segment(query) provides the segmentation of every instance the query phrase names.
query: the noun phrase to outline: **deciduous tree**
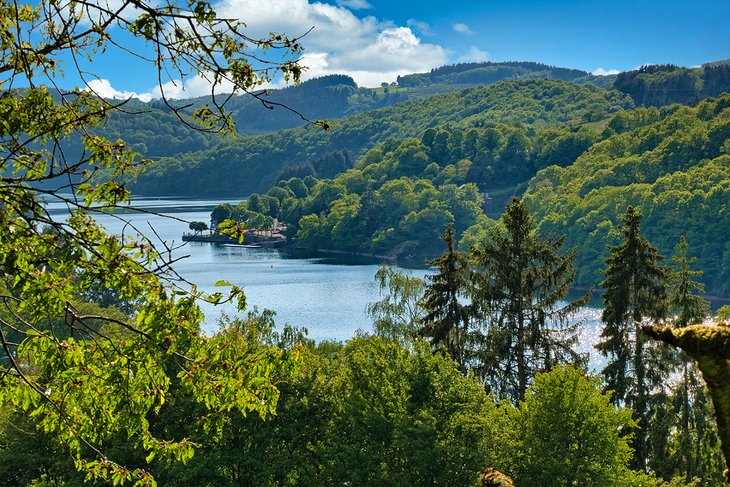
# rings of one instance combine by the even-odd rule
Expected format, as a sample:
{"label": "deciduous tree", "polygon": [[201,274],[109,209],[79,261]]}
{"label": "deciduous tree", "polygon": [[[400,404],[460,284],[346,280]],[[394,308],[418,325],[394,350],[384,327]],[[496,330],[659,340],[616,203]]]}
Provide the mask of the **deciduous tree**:
{"label": "deciduous tree", "polygon": [[419,324],[423,316],[424,311],[419,302],[423,294],[424,288],[424,283],[422,279],[418,278],[407,272],[399,271],[389,266],[381,266],[375,276],[382,299],[368,306],[368,314],[372,317],[375,333],[379,336],[402,342],[414,338]]}
{"label": "deciduous tree", "polygon": [[547,487],[577,485],[589,487],[627,485],[622,482],[631,458],[630,435],[627,431],[634,425],[630,410],[613,407],[609,393],[601,393],[599,379],[584,377],[579,369],[566,365],[537,375],[527,394],[524,402],[508,410],[512,436],[506,462],[512,465],[508,471],[518,485],[542,486]]}
{"label": "deciduous tree", "polygon": [[[275,370],[292,362],[290,356],[275,348],[254,355],[246,354],[233,330],[207,337],[201,335],[199,299],[220,302],[227,297],[218,293],[209,296],[181,289],[168,249],[156,249],[146,238],[108,236],[93,218],[95,213],[110,211],[130,198],[122,179],[143,172],[148,162],[120,141],[110,141],[93,133],[109,114],[124,110],[125,101],[105,101],[88,88],[93,59],[118,48],[148,62],[158,80],[163,100],[182,122],[215,133],[235,130],[218,92],[224,83],[235,92],[248,91],[279,73],[297,81],[299,41],[276,33],[259,40],[247,36],[242,22],[219,18],[210,3],[202,0],[189,2],[124,0],[114,3],[45,0],[27,3],[0,1],[0,269],[2,314],[0,321],[0,405],[32,415],[40,428],[58,438],[88,477],[153,486],[154,480],[143,467],[131,471],[107,456],[102,445],[113,435],[122,434],[146,453],[148,463],[155,458],[185,460],[191,457],[194,445],[189,439],[160,436],[150,428],[149,419],[166,403],[171,382],[175,381],[210,412],[199,419],[216,428],[214,412],[235,409],[267,416],[275,410],[278,393],[272,379]],[[164,83],[197,75],[211,83],[211,100],[190,113],[168,101]],[[132,318],[86,312],[74,303],[92,289],[113,289],[119,298],[134,304]],[[71,213],[66,221],[54,219],[41,200],[64,204]],[[131,40],[147,46],[136,52],[125,47]],[[60,85],[62,78],[81,83],[80,89]],[[76,158],[68,149],[73,143],[81,147]],[[233,288],[228,298],[242,297],[240,289]],[[61,321],[63,334],[47,323]]]}

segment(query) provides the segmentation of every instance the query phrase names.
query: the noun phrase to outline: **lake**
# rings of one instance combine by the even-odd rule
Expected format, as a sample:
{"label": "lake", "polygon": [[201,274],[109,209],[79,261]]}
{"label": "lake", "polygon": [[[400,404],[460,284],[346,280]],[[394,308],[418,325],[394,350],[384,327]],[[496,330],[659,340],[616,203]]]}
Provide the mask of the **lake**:
{"label": "lake", "polygon": [[[133,234],[136,229],[157,241],[156,235],[170,246],[179,246],[172,255],[183,258],[176,263],[175,268],[180,275],[206,292],[221,291],[213,285],[221,279],[244,287],[249,308],[270,309],[276,312],[277,325],[289,324],[308,328],[310,338],[317,340],[345,340],[351,338],[357,330],[372,331],[372,326],[366,310],[368,305],[380,299],[374,276],[379,266],[376,261],[350,260],[339,258],[289,258],[285,252],[274,249],[259,249],[202,243],[187,243],[181,246],[181,234],[189,231],[187,221],[209,221],[210,212],[215,205],[226,202],[235,204],[239,201],[151,198],[134,200],[134,207],[157,214],[133,212],[117,212],[113,215],[101,214],[95,218],[112,233]],[[583,322],[579,351],[590,352],[600,333],[600,308],[591,305],[574,318]],[[205,305],[205,330],[214,331],[221,312],[234,313],[235,307],[231,305],[213,306]],[[51,213],[60,217],[67,213],[65,206],[50,201],[47,206]],[[406,269],[400,268],[422,278],[430,272],[426,269]]]}

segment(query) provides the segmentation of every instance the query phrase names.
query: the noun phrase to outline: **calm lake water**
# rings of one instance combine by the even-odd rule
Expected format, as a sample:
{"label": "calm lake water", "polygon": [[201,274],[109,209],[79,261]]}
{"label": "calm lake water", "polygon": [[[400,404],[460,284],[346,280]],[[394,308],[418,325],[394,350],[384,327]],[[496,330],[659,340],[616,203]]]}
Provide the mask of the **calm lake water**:
{"label": "calm lake water", "polygon": [[[221,279],[244,287],[249,308],[270,309],[276,312],[277,325],[289,324],[308,328],[310,338],[317,340],[345,340],[352,337],[357,330],[372,331],[372,325],[366,311],[368,305],[380,299],[374,276],[379,266],[377,262],[353,262],[337,258],[289,258],[278,250],[245,248],[237,246],[221,246],[202,243],[188,243],[175,250],[174,256],[183,258],[174,265],[177,273],[206,292],[221,291],[213,285]],[[214,200],[141,199],[134,202],[135,207],[160,214],[132,212],[117,212],[113,215],[103,214],[95,218],[112,233],[134,234],[136,229],[156,241],[155,234],[169,246],[180,246],[182,233],[189,231],[187,221],[208,221],[213,206],[226,201]],[[580,348],[580,352],[590,352],[600,333],[600,309],[595,306],[584,309],[574,318],[583,322]],[[205,327],[207,331],[214,331],[222,311],[232,315],[236,310],[231,304],[217,307],[203,306],[206,316]],[[63,205],[49,201],[48,210],[60,217],[67,211]],[[429,273],[428,269],[406,269],[416,276],[422,277]]]}

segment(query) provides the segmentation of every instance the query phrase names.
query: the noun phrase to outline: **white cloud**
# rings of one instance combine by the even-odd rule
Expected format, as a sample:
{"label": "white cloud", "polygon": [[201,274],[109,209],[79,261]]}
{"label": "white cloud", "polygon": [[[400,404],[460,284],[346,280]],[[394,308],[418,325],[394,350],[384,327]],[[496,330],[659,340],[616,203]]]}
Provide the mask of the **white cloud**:
{"label": "white cloud", "polygon": [[95,79],[88,82],[87,85],[88,90],[101,97],[109,99],[120,99],[137,98],[143,101],[149,101],[154,97],[149,93],[138,94],[138,93],[127,91],[120,91],[114,88],[109,80],[105,79]]}
{"label": "white cloud", "polygon": [[308,67],[303,78],[307,79],[328,74],[345,73],[353,77],[360,86],[377,86],[384,81],[389,82],[395,81],[397,76],[414,72],[425,71],[448,62],[448,52],[438,45],[422,43],[409,27],[396,27],[382,30],[375,38],[355,48],[343,51],[313,52],[305,54],[301,62]]}
{"label": "white cloud", "polygon": [[220,16],[239,18],[246,24],[246,34],[256,37],[266,36],[271,32],[283,32],[293,37],[313,27],[315,28],[301,40],[305,48],[301,63],[309,68],[303,75],[304,79],[330,74],[349,74],[360,86],[377,86],[384,81],[394,81],[398,75],[427,70],[448,63],[448,51],[440,45],[422,42],[410,26],[401,26],[379,20],[372,16],[357,18],[342,2],[338,6],[304,0],[270,0],[264,3],[257,0],[222,0],[215,6]]}
{"label": "white cloud", "polygon": [[489,57],[489,53],[485,51],[480,50],[475,46],[471,46],[469,50],[464,54],[457,58],[457,62],[461,63],[468,62],[484,62],[488,61]]}
{"label": "white cloud", "polygon": [[463,23],[456,23],[452,25],[452,27],[455,32],[461,33],[469,35],[473,35],[474,33],[470,28],[469,26]]}
{"label": "white cloud", "polygon": [[[308,0],[220,0],[213,5],[219,17],[240,19],[245,25],[245,34],[253,38],[267,38],[271,32],[284,33],[291,37],[299,36],[314,28],[300,40],[305,49],[301,58],[301,64],[309,68],[301,75],[304,80],[329,74],[348,74],[361,86],[379,86],[383,81],[394,82],[398,75],[427,71],[449,62],[450,51],[438,44],[423,42],[419,36],[431,31],[428,24],[414,20],[408,21],[406,26],[380,20],[371,15],[360,18],[354,14],[351,9],[369,6],[368,0],[340,0],[337,5]],[[211,82],[199,77],[190,77],[183,80],[168,81],[163,87],[167,97],[184,98],[209,94]],[[133,93],[115,89],[108,81],[100,80],[91,86],[105,96],[135,96],[141,99],[160,98],[159,86],[143,93]],[[283,81],[276,79],[262,88],[283,86]],[[231,86],[222,86],[220,92],[230,91]],[[115,85],[122,86],[123,80],[114,80]],[[116,0],[94,0],[99,1],[120,1]]]}
{"label": "white cloud", "polygon": [[607,70],[601,67],[598,68],[592,72],[592,74],[598,76],[613,75],[617,74],[621,72],[620,70],[612,69]]}
{"label": "white cloud", "polygon": [[366,0],[337,0],[337,4],[343,7],[355,10],[368,9],[372,8],[372,5]]}
{"label": "white cloud", "polygon": [[[136,98],[142,101],[147,102],[153,99],[161,99],[163,91],[167,99],[177,99],[192,98],[209,95],[211,94],[212,81],[199,75],[187,77],[184,81],[179,79],[167,81],[160,86],[155,86],[144,92],[121,91],[114,88],[109,80],[105,79],[96,79],[92,80],[87,83],[87,89],[101,97],[109,99],[121,99]],[[229,82],[218,83],[215,93],[229,93],[233,91],[233,85]],[[267,86],[263,86],[260,88],[267,88]]]}

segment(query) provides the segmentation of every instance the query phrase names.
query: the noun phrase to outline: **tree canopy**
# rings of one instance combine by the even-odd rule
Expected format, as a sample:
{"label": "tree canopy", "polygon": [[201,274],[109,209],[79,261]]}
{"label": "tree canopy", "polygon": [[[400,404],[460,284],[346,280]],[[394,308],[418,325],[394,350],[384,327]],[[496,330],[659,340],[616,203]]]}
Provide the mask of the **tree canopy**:
{"label": "tree canopy", "polygon": [[[211,336],[201,335],[199,300],[215,302],[243,297],[239,288],[207,296],[187,287],[174,272],[172,254],[133,232],[125,236],[108,235],[93,219],[96,212],[108,212],[129,199],[129,189],[118,179],[142,173],[148,162],[119,140],[109,140],[92,132],[109,114],[123,110],[125,103],[100,99],[84,85],[92,79],[93,59],[135,37],[145,43],[147,50],[133,52],[158,75],[163,104],[167,102],[164,83],[171,77],[201,76],[211,84],[212,102],[187,115],[170,107],[179,121],[204,131],[227,132],[235,130],[218,93],[223,83],[237,91],[248,91],[278,74],[297,81],[302,68],[297,64],[300,42],[277,33],[258,40],[247,36],[242,22],[220,18],[206,1],[178,2],[121,1],[115,4],[47,0],[33,3],[0,2],[0,321],[0,404],[32,417],[39,428],[60,440],[87,478],[152,485],[156,482],[145,467],[127,468],[109,455],[104,446],[116,435],[124,435],[145,454],[148,463],[156,459],[185,461],[192,456],[195,444],[186,438],[151,429],[149,419],[172,400],[170,388],[178,388],[203,406],[199,420],[213,430],[220,429],[219,413],[233,409],[266,417],[274,411],[279,394],[272,376],[293,365],[292,353],[269,347],[250,355],[238,329],[228,327]],[[129,314],[86,305],[90,293],[108,289],[121,301],[133,304]],[[46,202],[61,203],[70,212],[66,220],[55,219],[45,207]],[[67,151],[69,140],[81,141],[83,148],[75,158]],[[64,75],[81,84],[76,88],[61,85]],[[64,70],[65,60],[72,60],[70,70]]]}

